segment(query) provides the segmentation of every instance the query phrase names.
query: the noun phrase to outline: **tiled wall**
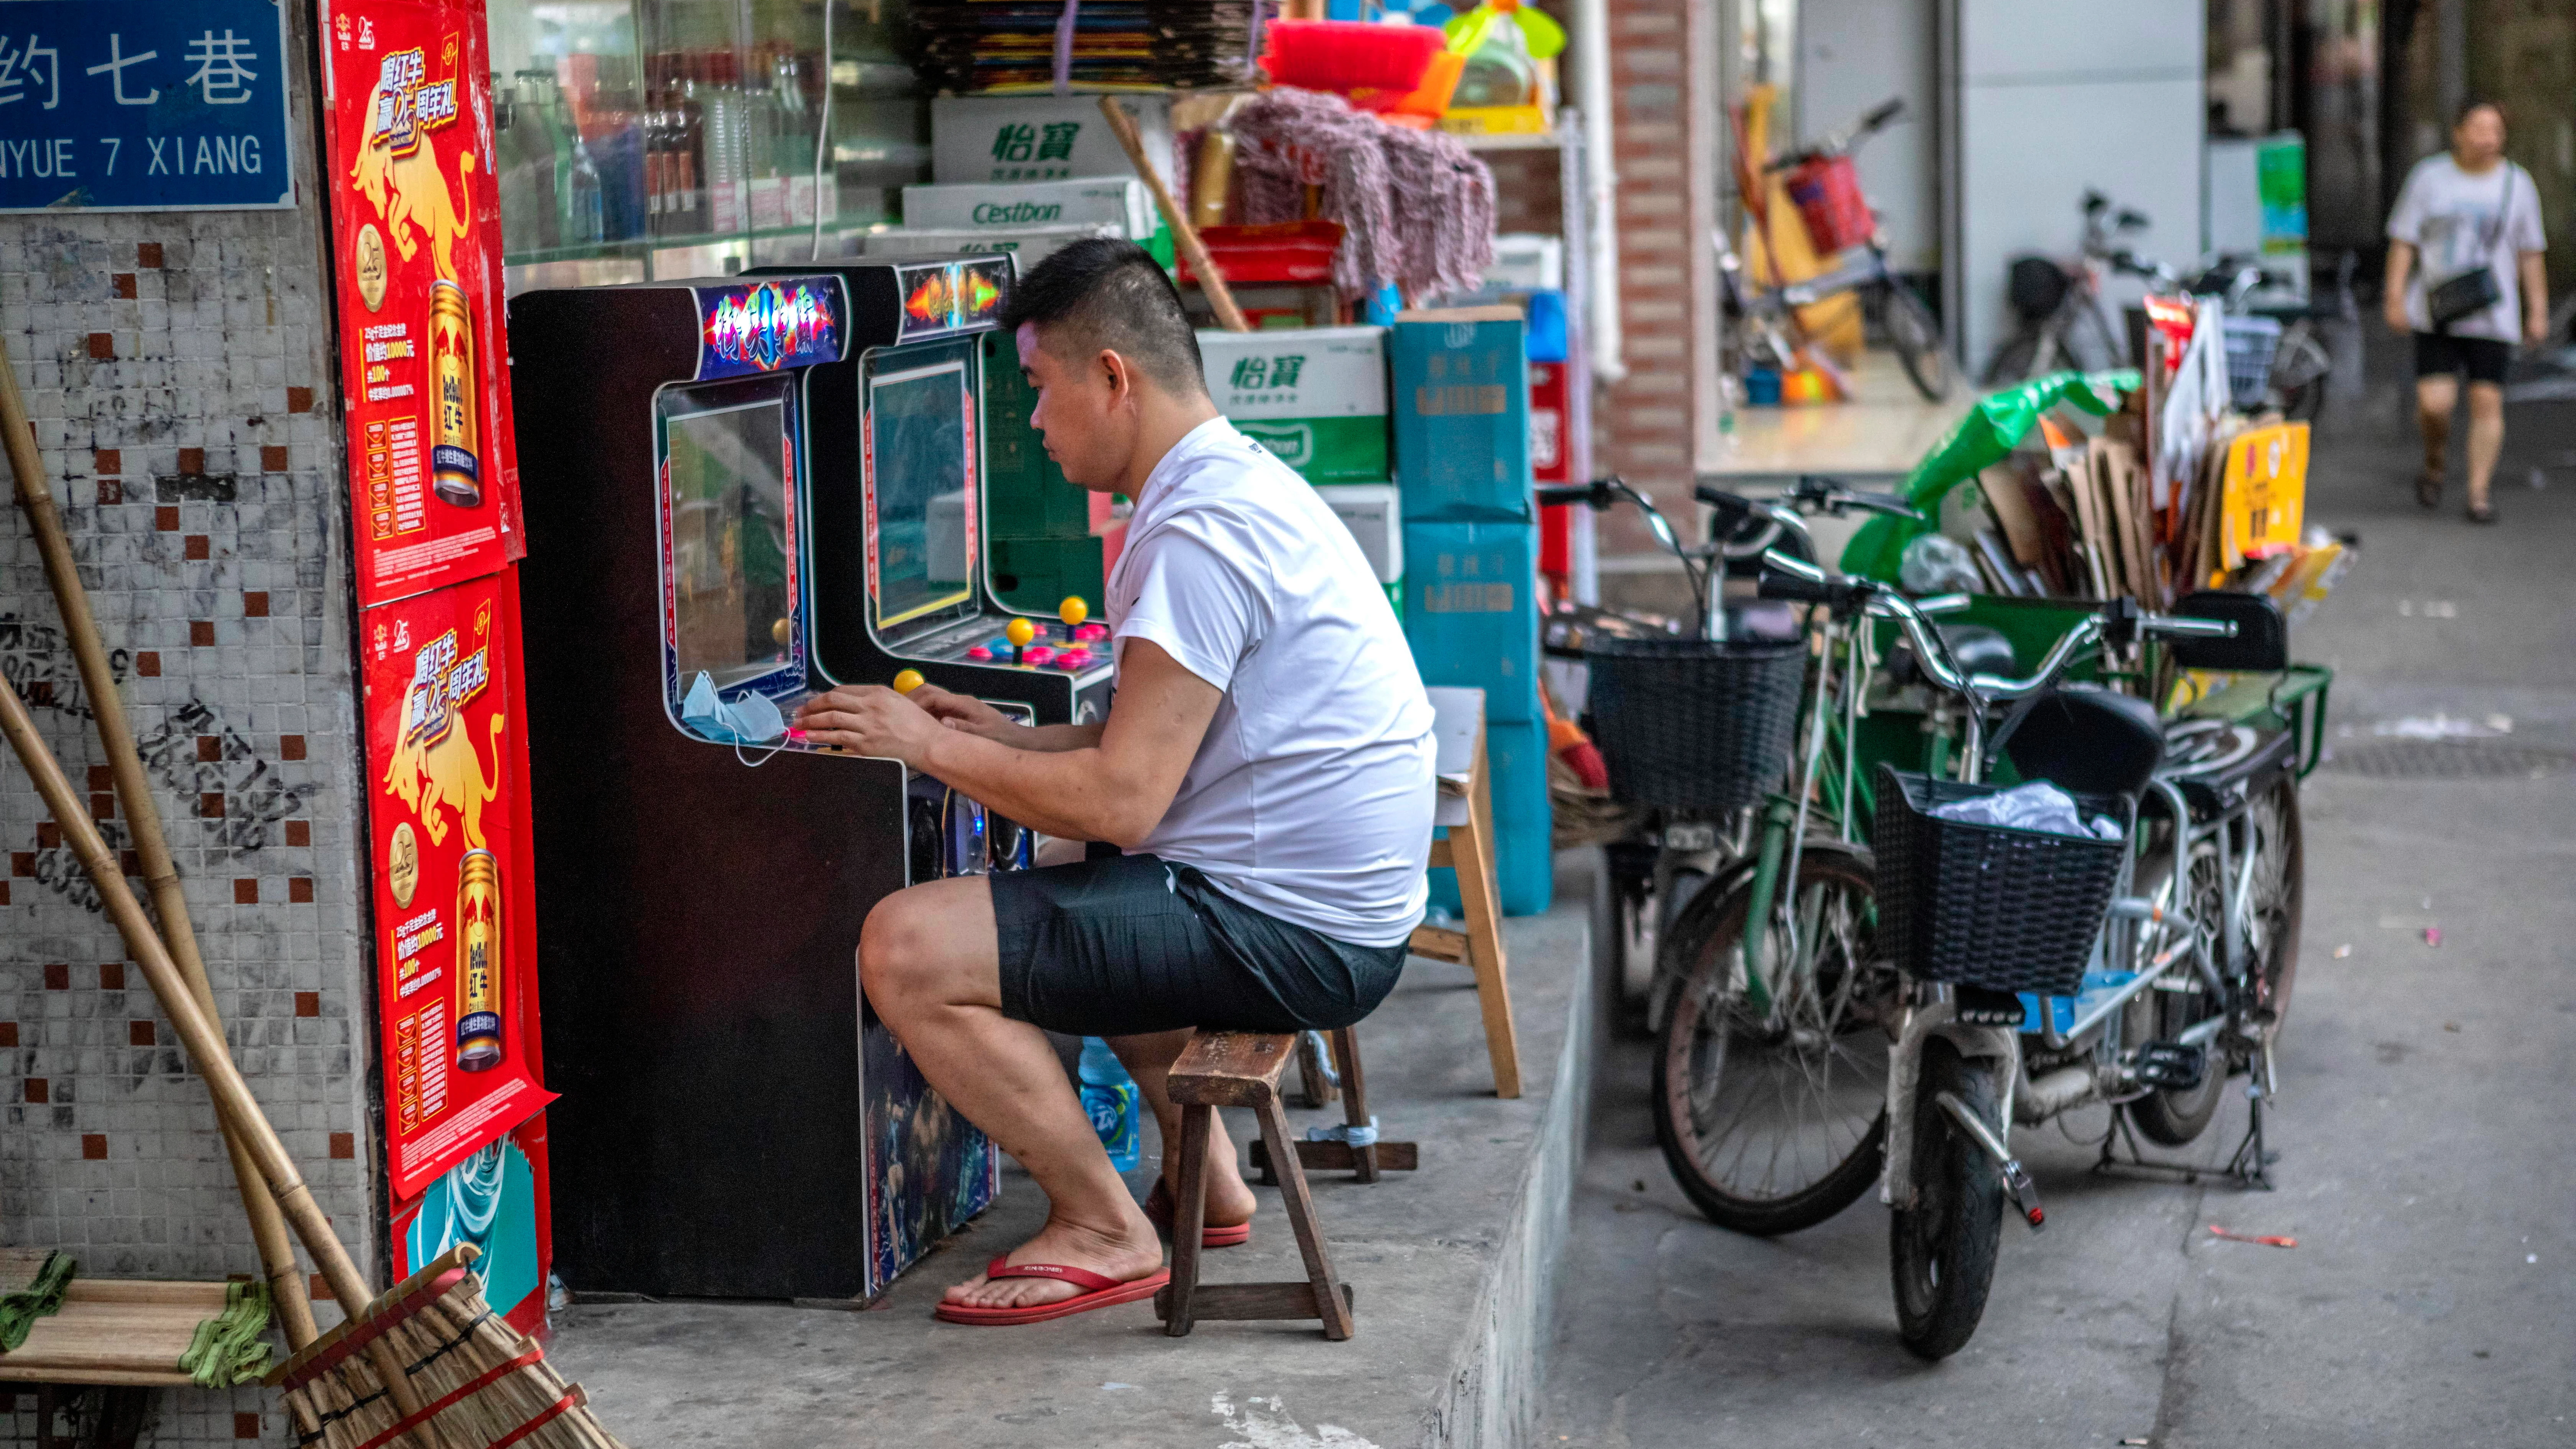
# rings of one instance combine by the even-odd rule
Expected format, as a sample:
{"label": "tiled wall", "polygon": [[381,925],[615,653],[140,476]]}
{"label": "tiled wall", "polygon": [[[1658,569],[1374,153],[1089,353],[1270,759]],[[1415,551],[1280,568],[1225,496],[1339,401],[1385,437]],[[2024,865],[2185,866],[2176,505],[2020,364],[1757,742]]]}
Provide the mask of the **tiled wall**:
{"label": "tiled wall", "polygon": [[[299,143],[299,211],[0,218],[0,321],[154,787],[235,1057],[362,1269],[382,1279],[374,1260],[365,913],[359,866],[364,783],[353,693],[347,538],[322,237],[311,147]],[[258,1268],[205,1087],[14,756],[0,766],[0,1081],[0,1243],[71,1251],[87,1275],[211,1279]],[[0,667],[31,703],[42,732],[113,841],[126,829],[24,514],[0,511]],[[238,1390],[157,1392],[146,1443],[289,1441],[274,1394]],[[0,1418],[0,1442],[34,1442],[34,1398],[21,1391]],[[312,135],[307,95],[298,99],[298,140]]]}

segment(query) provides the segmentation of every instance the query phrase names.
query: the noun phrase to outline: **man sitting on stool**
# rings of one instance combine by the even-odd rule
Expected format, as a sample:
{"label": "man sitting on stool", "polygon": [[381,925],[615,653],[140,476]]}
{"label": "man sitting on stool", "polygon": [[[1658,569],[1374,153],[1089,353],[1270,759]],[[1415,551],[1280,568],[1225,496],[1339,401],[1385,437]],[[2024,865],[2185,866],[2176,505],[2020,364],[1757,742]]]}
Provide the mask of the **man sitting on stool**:
{"label": "man sitting on stool", "polygon": [[[1118,689],[1105,722],[1027,729],[978,701],[932,688],[841,687],[807,702],[795,723],[818,742],[904,762],[1037,831],[1126,850],[1032,871],[941,879],[888,896],[867,917],[858,953],[865,994],[935,1088],[1024,1165],[1051,1200],[1046,1226],[1006,1256],[1007,1267],[949,1289],[939,1316],[974,1323],[1024,1322],[1148,1296],[1165,1278],[1155,1223],[1125,1191],[1041,1028],[1108,1039],[1153,1108],[1163,1143],[1163,1187],[1150,1202],[1168,1226],[1181,1120],[1164,1080],[1196,1027],[1278,1033],[1354,1024],[1392,990],[1425,901],[1434,775],[1433,715],[1393,611],[1354,539],[1306,482],[1216,413],[1177,293],[1147,253],[1128,242],[1086,238],[1053,254],[1019,283],[1002,314],[1039,401],[1030,420],[1071,483],[1135,500],[1125,547],[1108,583],[1105,614],[1118,652]],[[1247,1223],[1255,1207],[1220,1120],[1212,1125],[1205,1210],[1211,1230]]]}

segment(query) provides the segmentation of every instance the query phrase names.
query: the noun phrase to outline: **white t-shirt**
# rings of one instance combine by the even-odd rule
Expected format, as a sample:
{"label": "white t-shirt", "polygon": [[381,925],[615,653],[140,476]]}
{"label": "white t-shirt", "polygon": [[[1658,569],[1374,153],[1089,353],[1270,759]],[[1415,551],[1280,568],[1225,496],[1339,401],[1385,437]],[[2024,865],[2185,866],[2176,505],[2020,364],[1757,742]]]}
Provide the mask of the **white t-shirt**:
{"label": "white t-shirt", "polygon": [[1189,432],[1155,467],[1135,502],[1126,543],[1108,582],[1107,619],[1120,650],[1130,639],[1149,639],[1224,694],[1174,801],[1141,849],[1198,869],[1223,893],[1260,911],[1352,944],[1379,946],[1403,941],[1423,914],[1434,799],[1433,713],[1393,609],[1354,539],[1307,482],[1221,417]]}
{"label": "white t-shirt", "polygon": [[2432,331],[2425,290],[2482,265],[2490,267],[2502,293],[2498,301],[2485,310],[2452,323],[2449,334],[2516,342],[2523,336],[2518,263],[2520,254],[2545,250],[2540,198],[2532,179],[2518,166],[2504,161],[2482,174],[2465,173],[2447,152],[2426,158],[2409,173],[2387,226],[2388,237],[2417,247],[2421,261],[2409,283],[2405,306],[2413,330]]}

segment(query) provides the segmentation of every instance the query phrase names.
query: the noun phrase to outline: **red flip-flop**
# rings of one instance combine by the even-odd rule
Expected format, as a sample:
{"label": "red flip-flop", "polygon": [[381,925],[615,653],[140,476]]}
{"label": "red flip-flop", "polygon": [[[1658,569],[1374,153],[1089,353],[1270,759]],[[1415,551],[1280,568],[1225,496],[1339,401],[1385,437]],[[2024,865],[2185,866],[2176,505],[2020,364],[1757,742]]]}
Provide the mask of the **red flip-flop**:
{"label": "red flip-flop", "polygon": [[[1141,1207],[1163,1238],[1168,1241],[1172,1236],[1176,1209],[1172,1195],[1165,1184],[1159,1180]],[[1247,1244],[1251,1235],[1251,1223],[1218,1226],[1203,1225],[1200,1244],[1204,1250]]]}
{"label": "red flip-flop", "polygon": [[987,1265],[987,1279],[1044,1278],[1065,1282],[1085,1290],[1072,1298],[1015,1307],[991,1308],[942,1302],[933,1310],[935,1319],[972,1326],[1004,1326],[1039,1322],[1150,1297],[1169,1281],[1169,1268],[1158,1269],[1143,1279],[1123,1282],[1076,1267],[1052,1264],[1007,1265],[1005,1256],[997,1256]]}

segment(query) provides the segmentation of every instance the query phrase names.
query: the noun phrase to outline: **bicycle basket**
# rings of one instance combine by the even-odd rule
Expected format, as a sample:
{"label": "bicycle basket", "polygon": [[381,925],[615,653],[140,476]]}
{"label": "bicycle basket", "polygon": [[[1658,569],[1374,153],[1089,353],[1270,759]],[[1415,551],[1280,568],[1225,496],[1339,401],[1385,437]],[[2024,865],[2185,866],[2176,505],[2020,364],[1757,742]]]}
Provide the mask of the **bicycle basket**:
{"label": "bicycle basket", "polygon": [[2225,355],[2232,403],[2239,411],[2259,408],[2267,389],[2271,368],[2282,334],[2282,325],[2277,319],[2259,316],[2231,316],[2223,319]]}
{"label": "bicycle basket", "polygon": [[1859,180],[1854,162],[1848,156],[1818,158],[1802,164],[1791,173],[1786,183],[1813,246],[1820,255],[1828,256],[1869,242],[1877,227]]}
{"label": "bicycle basket", "polygon": [[[2075,995],[2117,879],[2126,844],[1941,819],[1927,813],[1940,804],[2001,791],[2002,786],[1944,781],[1880,764],[1877,774],[1874,850],[1880,940],[1900,967],[1914,977],[2008,991],[2067,996]],[[2129,819],[2128,802],[2115,797],[2075,795],[2084,814]]]}
{"label": "bicycle basket", "polygon": [[2019,319],[2034,325],[2046,321],[2064,301],[2071,285],[2067,273],[2057,262],[2045,257],[2024,255],[2011,260],[2008,275],[2008,295],[2011,308]]}
{"label": "bicycle basket", "polygon": [[1622,803],[1723,814],[1748,805],[1780,782],[1794,735],[1807,662],[1806,642],[1749,643],[1664,639],[1597,639],[1587,648],[1588,702],[1595,738],[1607,764],[1612,797]]}

